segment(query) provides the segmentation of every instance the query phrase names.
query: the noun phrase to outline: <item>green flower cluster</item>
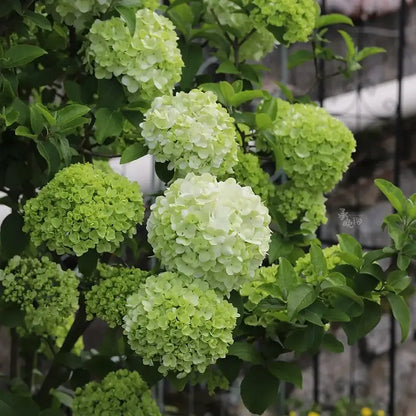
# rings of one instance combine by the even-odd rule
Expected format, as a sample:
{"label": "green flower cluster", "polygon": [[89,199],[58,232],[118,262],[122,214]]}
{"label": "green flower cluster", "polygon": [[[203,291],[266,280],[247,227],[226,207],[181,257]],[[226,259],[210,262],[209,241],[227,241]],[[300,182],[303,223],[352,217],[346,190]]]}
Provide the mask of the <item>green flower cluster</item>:
{"label": "green flower cluster", "polygon": [[46,256],[40,259],[32,258],[22,258],[14,255],[4,270],[0,270],[0,282],[3,288],[2,296],[5,301],[16,303],[25,314],[25,324],[27,332],[39,335],[52,334],[58,326],[64,325],[67,320],[78,308],[78,279],[72,270],[63,271],[59,265],[51,261]]}
{"label": "green flower cluster", "polygon": [[95,75],[98,79],[117,77],[130,93],[135,93],[139,91],[141,99],[151,101],[154,97],[165,94],[170,94],[175,84],[180,80],[183,63],[177,44],[177,37],[174,26],[169,19],[148,9],[141,9],[136,12],[136,30],[132,36],[127,25],[122,18],[116,17],[104,21],[96,19],[87,36],[89,43],[87,50],[87,61],[94,63]]}
{"label": "green flower cluster", "polygon": [[127,416],[162,416],[156,403],[152,397],[150,389],[137,372],[131,372],[125,369],[114,372],[110,372],[100,383],[93,381],[87,384],[82,388],[77,388],[73,403],[73,416],[114,416],[118,415]]}
{"label": "green flower cluster", "polygon": [[238,185],[234,179],[230,178],[223,182],[217,182],[216,178],[208,173],[198,176],[190,173],[183,179],[176,180],[165,192],[165,196],[159,196],[151,207],[152,211],[147,224],[148,238],[156,256],[168,270],[196,278],[204,278],[213,289],[218,289],[221,293],[228,294],[234,289],[238,290],[243,283],[254,276],[254,271],[259,267],[267,252],[270,239],[270,217],[267,209],[262,203],[260,197],[254,194],[251,188]]}
{"label": "green flower cluster", "polygon": [[232,332],[236,324],[237,311],[231,304],[217,296],[216,292],[211,290],[205,281],[184,276],[176,273],[165,272],[157,276],[149,276],[137,293],[129,297],[127,301],[127,313],[124,319],[124,328],[131,348],[142,357],[144,364],[153,365],[154,360],[159,363],[158,371],[165,375],[170,371],[176,371],[178,378],[183,378],[193,370],[204,372],[207,366],[214,363],[217,359],[225,357],[229,346],[233,341]]}
{"label": "green flower cluster", "polygon": [[270,176],[261,168],[259,159],[256,155],[249,153],[243,153],[242,151],[238,151],[238,163],[233,168],[234,173],[228,176],[234,177],[239,184],[243,186],[250,186],[255,194],[260,196],[264,204],[267,206],[269,199],[274,192],[275,187],[270,181]]}
{"label": "green flower cluster", "polygon": [[180,92],[174,96],[169,95],[158,97],[152,102],[152,107],[145,113],[145,121],[141,123],[142,133],[151,154],[153,154],[158,162],[169,161],[168,169],[174,169],[179,176],[185,176],[187,172],[202,173],[208,172],[218,176],[232,171],[232,167],[237,163],[237,150],[236,131],[232,119],[224,108],[216,102],[216,94],[195,89],[188,93]]}
{"label": "green flower cluster", "polygon": [[221,26],[233,28],[233,32],[239,40],[246,39],[241,45],[239,51],[239,61],[250,60],[254,60],[258,61],[271,52],[276,44],[276,41],[272,33],[267,30],[264,24],[260,24],[256,22],[247,14],[245,10],[234,1],[230,0],[203,0],[206,7],[206,16],[209,21],[215,23],[219,23]]}
{"label": "green flower cluster", "polygon": [[355,148],[355,140],[350,130],[340,121],[333,117],[325,110],[316,106],[304,104],[296,104],[290,105],[280,101],[278,117],[275,121],[274,132],[284,157],[283,167],[285,172],[297,187],[323,192],[328,192],[338,183],[351,161],[351,155]]}
{"label": "green flower cluster", "polygon": [[248,299],[244,303],[245,308],[250,314],[245,318],[245,322],[247,325],[268,327],[273,321],[279,320],[281,317],[279,311],[263,310],[259,305],[261,301],[270,296],[270,293],[264,289],[264,285],[271,285],[275,287],[275,292],[279,292],[279,289],[277,281],[277,274],[278,266],[274,264],[274,265],[267,267],[261,267],[257,269],[253,280],[244,284],[240,290],[240,294]]}
{"label": "green flower cluster", "polygon": [[326,199],[321,191],[311,191],[310,189],[296,186],[292,181],[289,181],[284,184],[277,186],[274,190],[274,194],[271,199],[271,203],[276,209],[290,223],[297,219],[301,220],[305,227],[307,225],[312,229],[316,229],[318,226],[327,222],[325,203]]}
{"label": "green flower cluster", "polygon": [[[311,260],[311,256],[309,252],[304,256],[299,258],[296,263],[295,267],[295,271],[301,276],[308,282],[313,283],[317,283],[326,276],[318,277],[316,274],[313,266]],[[338,244],[323,249],[323,254],[327,265],[327,269],[329,272],[335,268],[338,264],[344,264],[344,262],[337,254],[341,252],[340,246]]]}
{"label": "green flower cluster", "polygon": [[289,43],[300,42],[306,42],[314,28],[318,10],[315,0],[242,0],[243,5],[250,9],[250,17],[253,21],[265,26],[271,25],[284,28],[283,39]]}
{"label": "green flower cluster", "polygon": [[143,281],[149,276],[149,272],[134,268],[130,268],[119,266],[112,266],[104,264],[98,264],[97,271],[99,276],[98,281],[85,296],[87,315],[88,319],[93,319],[94,315],[103,320],[111,327],[121,326],[123,322],[123,317],[126,313],[127,309],[126,304],[127,297],[136,292]]}
{"label": "green flower cluster", "polygon": [[36,197],[28,201],[25,206],[25,219],[24,231],[29,232],[32,240],[36,247],[45,242],[49,249],[61,254],[74,252],[78,257],[93,248],[99,252],[111,252],[118,248],[126,236],[130,237],[136,233],[136,225],[142,221],[144,216],[144,207],[139,185],[115,173],[107,173],[89,164],[81,164],[77,163],[61,170],[39,193]]}

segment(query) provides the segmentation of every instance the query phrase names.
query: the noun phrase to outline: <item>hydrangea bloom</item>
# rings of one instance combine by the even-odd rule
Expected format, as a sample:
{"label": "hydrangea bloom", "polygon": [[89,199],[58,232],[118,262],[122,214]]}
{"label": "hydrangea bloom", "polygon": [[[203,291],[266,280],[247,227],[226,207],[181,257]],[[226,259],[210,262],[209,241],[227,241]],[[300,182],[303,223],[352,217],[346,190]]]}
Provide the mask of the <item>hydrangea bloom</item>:
{"label": "hydrangea bloom", "polygon": [[[296,263],[295,267],[295,271],[300,275],[305,278],[306,282],[316,283],[323,278],[318,277],[315,272],[311,260],[311,256],[309,252],[304,256],[299,258]],[[344,262],[337,254],[341,252],[340,246],[338,244],[323,249],[323,254],[327,264],[327,270],[329,271],[333,270],[336,266],[340,264],[344,264]]]}
{"label": "hydrangea bloom", "polygon": [[[257,270],[253,280],[244,284],[240,290],[240,294],[248,299],[244,302],[244,305],[249,314],[245,319],[245,323],[248,325],[266,327],[276,320],[286,319],[286,311],[272,310],[263,310],[259,305],[262,300],[271,295],[264,289],[263,285],[271,285],[275,286],[275,292],[279,292],[279,289],[277,281],[277,275],[278,265],[273,265],[268,267],[261,267]],[[275,298],[279,298],[279,296],[275,296]]]}
{"label": "hydrangea bloom", "polygon": [[232,0],[204,0],[206,7],[208,20],[214,22],[218,22],[223,26],[231,27],[240,40],[246,38],[239,51],[239,61],[248,60],[254,60],[258,61],[271,52],[276,44],[274,36],[266,29],[265,25],[254,22],[242,7]]}
{"label": "hydrangea bloom", "polygon": [[39,259],[14,256],[4,270],[0,270],[0,282],[3,288],[3,298],[8,302],[15,302],[25,314],[25,324],[27,332],[40,335],[53,333],[58,326],[64,325],[69,316],[73,314],[78,308],[78,279],[72,270],[63,271],[59,265],[51,261],[46,256]]}
{"label": "hydrangea bloom", "polygon": [[112,266],[104,264],[99,264],[97,268],[99,276],[98,281],[85,296],[87,315],[88,319],[92,319],[94,315],[107,322],[110,327],[120,326],[123,322],[123,317],[126,313],[126,303],[127,297],[136,292],[142,282],[149,276],[149,272],[134,268],[130,268],[119,266]]}
{"label": "hydrangea bloom", "polygon": [[180,92],[174,96],[168,96],[157,97],[152,103],[152,107],[145,113],[145,121],[141,123],[142,133],[151,154],[153,154],[158,162],[169,161],[168,169],[174,169],[178,175],[183,176],[190,172],[201,173],[208,172],[218,176],[230,171],[237,162],[237,148],[236,133],[233,120],[222,106],[216,102],[216,95],[211,92],[205,92],[195,89],[188,93]]}
{"label": "hydrangea bloom", "polygon": [[207,366],[214,363],[217,359],[225,357],[229,346],[233,341],[232,332],[236,324],[237,311],[231,304],[217,296],[205,281],[184,276],[169,272],[165,272],[157,276],[150,276],[137,293],[129,297],[127,301],[127,313],[124,319],[124,328],[131,348],[139,354],[143,359],[144,364],[152,365],[154,361],[159,363],[158,371],[165,375],[171,370],[178,373],[178,378],[184,377],[193,370],[204,372]]}
{"label": "hydrangea bloom", "polygon": [[243,186],[250,186],[255,194],[259,195],[264,203],[267,205],[269,198],[274,193],[274,186],[270,181],[270,176],[261,168],[259,159],[256,155],[239,151],[238,154],[238,163],[233,168],[234,173],[228,176],[234,177],[239,184]]}
{"label": "hydrangea bloom", "polygon": [[108,20],[96,20],[92,26],[88,35],[89,44],[87,48],[87,60],[94,63],[95,75],[98,79],[117,76],[131,94],[139,91],[141,99],[150,101],[157,96],[165,94],[170,94],[175,84],[180,80],[183,63],[177,44],[177,37],[174,26],[170,20],[148,9],[144,9],[136,11],[136,30],[132,36],[126,23],[120,17],[114,17]]}
{"label": "hydrangea bloom", "polygon": [[207,280],[210,286],[226,294],[234,289],[238,289],[246,281],[253,277],[255,269],[260,265],[268,249],[270,237],[270,230],[268,226],[270,219],[267,208],[262,204],[260,197],[254,194],[251,188],[238,185],[234,179],[230,178],[223,182],[217,182],[216,178],[207,173],[199,176],[190,173],[183,179],[178,179],[165,191],[165,195],[157,198],[147,224],[148,238],[156,256],[168,270],[177,271],[182,274]]}
{"label": "hydrangea bloom", "polygon": [[74,164],[57,173],[53,179],[43,188],[36,197],[28,201],[25,206],[25,221],[24,230],[30,233],[33,243],[38,246],[44,242],[49,249],[61,254],[75,252],[79,257],[90,249],[94,249],[100,252],[113,252],[124,239],[126,235],[130,237],[136,232],[136,225],[142,221],[144,216],[144,207],[139,185],[115,173],[107,173],[89,164]]}
{"label": "hydrangea bloom", "polygon": [[306,42],[314,27],[317,14],[317,6],[315,0],[243,0],[242,3],[250,9],[250,18],[264,26],[271,25],[284,28],[283,38],[289,43],[300,42]]}
{"label": "hydrangea bloom", "polygon": [[82,388],[77,388],[73,403],[73,416],[91,416],[120,415],[127,416],[162,416],[156,403],[152,397],[150,389],[137,372],[131,372],[125,369],[114,372],[110,372],[100,383],[93,381],[87,384]]}
{"label": "hydrangea bloom", "polygon": [[303,223],[308,224],[310,229],[315,229],[322,224],[327,222],[325,203],[326,199],[320,191],[316,191],[296,186],[290,181],[283,185],[277,186],[274,191],[274,194],[271,200],[274,207],[285,219],[289,223],[299,220]]}
{"label": "hydrangea bloom", "polygon": [[329,115],[327,111],[316,106],[304,104],[296,104],[290,105],[286,104],[279,105],[278,117],[274,125],[274,133],[280,146],[285,159],[283,166],[286,174],[290,177],[297,187],[324,192],[330,191],[340,179],[352,160],[351,155],[355,148],[355,140],[350,130],[340,121]]}

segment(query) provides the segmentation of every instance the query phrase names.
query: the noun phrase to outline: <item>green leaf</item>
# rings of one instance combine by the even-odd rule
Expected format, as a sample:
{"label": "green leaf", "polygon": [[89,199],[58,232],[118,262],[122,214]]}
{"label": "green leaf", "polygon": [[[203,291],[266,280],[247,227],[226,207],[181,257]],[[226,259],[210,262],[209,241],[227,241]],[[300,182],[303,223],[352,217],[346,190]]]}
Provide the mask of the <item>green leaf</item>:
{"label": "green leaf", "polygon": [[270,119],[275,120],[277,116],[278,110],[278,102],[276,98],[274,97],[270,97],[265,99],[259,108],[258,111],[259,112],[267,114],[270,118]]}
{"label": "green leaf", "polygon": [[312,52],[308,50],[297,50],[289,56],[287,66],[289,70],[295,67],[312,60],[314,59],[314,56]]}
{"label": "green leaf", "polygon": [[33,23],[37,26],[44,30],[51,31],[52,27],[50,21],[43,15],[42,14],[33,12],[34,11],[27,10],[25,13],[25,17],[26,17]]}
{"label": "green leaf", "polygon": [[73,401],[73,397],[71,396],[67,393],[62,391],[56,390],[52,390],[52,396],[56,397],[60,403],[69,408],[72,409]]}
{"label": "green leaf", "polygon": [[48,168],[48,177],[52,177],[60,168],[61,161],[59,151],[52,142],[48,141],[49,142],[37,142],[37,148],[40,155],[46,160]]}
{"label": "green leaf", "polygon": [[351,26],[354,26],[353,21],[347,16],[341,14],[333,13],[334,14],[330,14],[319,16],[319,17],[316,22],[315,26],[316,30],[326,26],[338,24],[347,24]]}
{"label": "green leaf", "polygon": [[96,269],[98,261],[99,255],[95,250],[91,249],[78,258],[78,263],[79,271],[85,276],[90,276]]}
{"label": "green leaf", "polygon": [[272,127],[273,122],[269,115],[264,113],[256,113],[255,116],[256,126],[258,130],[264,130],[269,128]]}
{"label": "green leaf", "polygon": [[347,61],[349,61],[354,57],[355,53],[355,46],[352,37],[346,32],[342,30],[339,30],[338,32],[343,38],[347,48]]}
{"label": "green leaf", "polygon": [[250,368],[246,373],[241,385],[241,396],[244,404],[249,411],[257,414],[261,414],[271,405],[276,401],[279,387],[279,382],[266,368],[257,365]]}
{"label": "green leaf", "polygon": [[379,323],[381,316],[381,307],[376,303],[366,300],[364,303],[364,308],[363,313],[359,316],[346,323],[343,323],[342,326],[348,338],[348,344],[351,345],[355,344],[358,340],[366,335]]}
{"label": "green leaf", "polygon": [[308,307],[315,301],[317,296],[315,290],[312,286],[306,284],[302,284],[302,285],[295,287],[289,291],[287,301],[287,309],[288,317],[291,321],[297,316],[298,312]]}
{"label": "green leaf", "polygon": [[79,104],[71,104],[59,110],[58,110],[56,118],[57,124],[60,129],[67,128],[71,126],[73,122],[89,112],[90,108],[87,106]]}
{"label": "green leaf", "polygon": [[37,405],[31,398],[11,393],[5,390],[0,390],[0,416],[38,416],[40,411],[39,407]]}
{"label": "green leaf", "polygon": [[411,258],[411,257],[406,255],[401,252],[398,254],[397,261],[397,265],[400,270],[406,271],[410,264]]}
{"label": "green leaf", "polygon": [[348,252],[340,251],[342,252],[336,253],[336,256],[342,259],[345,263],[353,266],[357,269],[360,269],[363,263],[363,262],[362,258],[360,258],[353,254]]}
{"label": "green leaf", "polygon": [[392,289],[396,294],[400,294],[402,292],[409,286],[411,282],[411,278],[408,276],[406,271],[398,270],[397,270],[390,272],[388,275],[387,282],[388,288]]}
{"label": "green leaf", "polygon": [[400,324],[402,336],[401,341],[404,342],[408,336],[410,327],[410,311],[408,305],[403,297],[395,294],[388,294],[387,297],[389,303],[394,317]]}
{"label": "green leaf", "polygon": [[322,344],[324,348],[331,352],[337,353],[341,353],[344,352],[344,347],[343,343],[336,338],[333,334],[327,333],[326,333],[323,338]]}
{"label": "green leaf", "polygon": [[231,101],[235,93],[234,94],[234,89],[232,86],[232,85],[225,81],[220,81],[219,86],[221,93],[224,98],[225,103],[227,106],[231,104]]}
{"label": "green leaf", "polygon": [[355,238],[348,234],[339,234],[338,233],[337,238],[339,242],[341,250],[345,252],[350,253],[357,257],[357,258],[361,259],[363,255],[362,248],[360,244]]}
{"label": "green leaf", "polygon": [[0,299],[0,325],[5,326],[11,328],[13,328],[24,325],[24,319],[25,315],[24,312],[20,309],[19,305],[12,303],[4,302]]}
{"label": "green leaf", "polygon": [[45,125],[44,119],[41,112],[40,112],[39,108],[34,105],[31,105],[29,109],[30,113],[30,122],[32,130],[36,135],[39,135],[42,131],[44,129]]}
{"label": "green leaf", "polygon": [[312,265],[317,276],[320,278],[324,277],[327,273],[327,264],[322,249],[316,244],[312,244],[310,249],[311,261]]}
{"label": "green leaf", "polygon": [[98,98],[97,107],[104,107],[113,110],[117,109],[122,106],[125,101],[125,94],[122,85],[115,79],[113,78],[109,80],[107,79],[102,79],[98,80]]}
{"label": "green leaf", "polygon": [[268,369],[272,375],[281,380],[291,383],[295,385],[302,390],[302,373],[300,369],[297,364],[292,363],[283,361],[276,361],[268,364]]}
{"label": "green leaf", "polygon": [[407,200],[403,193],[399,188],[388,181],[383,179],[376,179],[375,182],[376,185],[387,198],[398,213],[402,214],[406,211],[407,205]]}
{"label": "green leaf", "polygon": [[123,117],[120,111],[114,111],[110,109],[106,108],[99,108],[95,113],[96,122],[95,123],[96,130],[95,135],[97,142],[101,144],[105,141],[106,138],[119,135],[122,131],[123,127]]}
{"label": "green leaf", "polygon": [[278,233],[273,233],[271,239],[269,250],[269,263],[273,263],[280,257],[287,257],[292,251],[294,247],[290,241],[285,241]]}
{"label": "green leaf", "polygon": [[220,370],[228,380],[231,383],[235,381],[239,374],[242,366],[244,362],[238,358],[234,356],[228,356],[223,359],[219,359],[216,364]]}
{"label": "green leaf", "polygon": [[247,102],[257,98],[262,98],[264,95],[264,91],[260,90],[248,90],[237,93],[235,93],[230,100],[230,104],[235,107],[237,107]]}
{"label": "green leaf", "polygon": [[0,234],[1,248],[1,254],[4,259],[9,259],[15,255],[20,253],[26,248],[29,243],[29,236],[23,232],[22,228],[24,223],[23,217],[17,212],[14,211],[5,218],[1,224]]}
{"label": "green leaf", "polygon": [[64,87],[66,94],[70,100],[78,102],[83,102],[82,95],[82,90],[80,84],[74,81],[70,80],[65,80],[64,83]]}
{"label": "green leaf", "polygon": [[262,364],[263,360],[261,355],[256,349],[253,344],[245,342],[236,342],[230,346],[228,350],[228,355],[235,356],[246,362],[249,362],[255,364]]}
{"label": "green leaf", "polygon": [[199,44],[195,43],[184,43],[180,43],[181,47],[182,58],[185,64],[182,70],[182,75],[180,83],[182,89],[187,90],[191,89],[194,85],[194,79],[204,59],[203,56],[203,50]]}
{"label": "green leaf", "polygon": [[132,9],[122,6],[117,6],[116,9],[120,15],[121,17],[126,23],[130,32],[130,34],[133,38],[135,32],[136,26],[136,18],[135,11]]}
{"label": "green leaf", "polygon": [[[217,100],[223,105],[227,105],[226,99],[225,98],[222,92],[222,90],[219,84],[217,83],[206,83],[199,85],[200,86],[198,87],[204,91],[210,91],[214,92],[217,96]],[[233,96],[234,94],[234,88],[232,94]],[[230,87],[232,88],[231,84]]]}
{"label": "green leaf", "polygon": [[237,75],[241,73],[240,72],[238,68],[230,61],[226,61],[222,63],[221,63],[218,68],[217,67],[216,73],[221,74],[221,73],[226,74],[233,74]]}
{"label": "green leaf", "polygon": [[293,103],[294,99],[293,92],[284,84],[280,82],[276,81],[275,84],[280,88],[287,100],[291,103]]}
{"label": "green leaf", "polygon": [[157,175],[163,182],[167,183],[172,179],[174,175],[174,171],[168,169],[168,162],[156,162],[155,165],[155,171]]}
{"label": "green leaf", "polygon": [[320,326],[310,324],[305,328],[301,328],[295,329],[289,333],[284,343],[285,347],[293,351],[300,353],[308,351],[312,353],[316,353],[319,349],[324,333],[324,329]]}
{"label": "green leaf", "polygon": [[21,66],[23,66],[44,55],[48,52],[38,46],[28,45],[20,45],[15,45],[6,51],[3,58],[2,66],[5,68],[11,68]]}
{"label": "green leaf", "polygon": [[290,262],[285,258],[279,258],[279,265],[277,274],[278,280],[277,280],[279,285],[282,290],[283,295],[286,300],[289,293],[297,286],[302,282],[299,276],[298,276]]}
{"label": "green leaf", "polygon": [[129,146],[123,151],[120,162],[122,164],[128,163],[132,161],[136,160],[148,154],[148,149],[143,141],[140,141]]}
{"label": "green leaf", "polygon": [[357,53],[356,57],[356,61],[358,62],[370,56],[381,53],[385,53],[387,51],[383,48],[377,47],[365,47]]}
{"label": "green leaf", "polygon": [[407,235],[403,228],[403,224],[399,214],[391,214],[384,218],[383,225],[387,225],[389,234],[394,242],[395,248],[400,251],[404,246],[407,241]]}
{"label": "green leaf", "polygon": [[33,139],[37,138],[38,136],[37,134],[33,134],[27,127],[23,126],[18,126],[15,131],[15,135],[18,136],[27,137]]}
{"label": "green leaf", "polygon": [[172,21],[177,29],[184,35],[187,40],[190,36],[194,17],[191,7],[187,4],[183,3],[168,9],[167,13],[169,17]]}

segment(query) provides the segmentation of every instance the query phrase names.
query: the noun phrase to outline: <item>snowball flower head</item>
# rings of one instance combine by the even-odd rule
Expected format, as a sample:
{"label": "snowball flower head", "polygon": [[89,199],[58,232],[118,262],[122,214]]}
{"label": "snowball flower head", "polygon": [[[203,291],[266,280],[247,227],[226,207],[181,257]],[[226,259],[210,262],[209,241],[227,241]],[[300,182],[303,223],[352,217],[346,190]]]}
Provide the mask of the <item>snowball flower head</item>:
{"label": "snowball flower head", "polygon": [[15,255],[9,262],[4,270],[0,270],[0,282],[3,289],[2,297],[5,301],[16,303],[25,314],[25,324],[27,332],[39,335],[53,334],[58,326],[64,325],[69,316],[73,314],[78,308],[78,280],[72,270],[63,271],[59,265],[51,261],[46,256],[40,259],[32,258],[22,258]]}
{"label": "snowball flower head", "polygon": [[159,364],[158,371],[165,375],[170,371],[176,371],[178,378],[184,377],[193,370],[203,373],[208,365],[215,363],[217,359],[225,357],[229,346],[233,341],[232,334],[238,315],[237,310],[229,303],[218,296],[208,285],[205,281],[184,276],[176,273],[165,272],[157,276],[150,276],[137,293],[129,297],[127,301],[127,313],[124,319],[124,329],[132,349],[143,358],[143,364],[153,365],[154,361]]}
{"label": "snowball flower head", "polygon": [[25,220],[24,231],[29,232],[32,240],[36,247],[45,242],[49,249],[61,254],[74,252],[78,257],[91,249],[95,249],[98,253],[111,252],[117,249],[126,236],[131,237],[136,231],[136,225],[142,222],[144,215],[144,207],[139,185],[115,173],[107,173],[89,164],[73,164],[57,173],[53,179],[46,185],[41,190],[37,196],[26,203],[24,219]]}
{"label": "snowball flower head", "polygon": [[131,372],[125,369],[114,372],[109,372],[101,382],[92,381],[81,388],[76,388],[73,404],[73,416],[97,415],[150,416],[162,416],[156,403],[152,397],[150,389],[137,372]]}
{"label": "snowball flower head", "polygon": [[270,237],[270,218],[268,210],[249,187],[242,187],[236,183],[235,179],[230,178],[223,182],[218,182],[215,177],[207,173],[199,176],[190,173],[183,179],[176,180],[165,192],[165,196],[159,196],[151,207],[152,211],[147,224],[148,238],[156,256],[168,270],[175,271],[188,276],[205,279],[211,287],[225,294],[229,294],[231,290],[238,289],[246,281],[253,277],[255,269],[259,266],[267,253]]}
{"label": "snowball flower head", "polygon": [[165,94],[170,94],[175,84],[180,80],[183,63],[177,44],[177,36],[172,22],[167,18],[147,9],[141,9],[136,12],[136,31],[131,35],[129,28],[122,18],[114,17],[108,20],[96,20],[92,26],[87,37],[89,44],[87,48],[87,61],[94,64],[95,75],[98,79],[105,78],[117,77],[130,93],[139,92],[141,99],[151,101],[154,97]]}
{"label": "snowball flower head", "polygon": [[99,264],[97,268],[98,275],[98,281],[85,296],[87,317],[91,319],[95,316],[107,322],[110,327],[122,326],[123,321],[123,317],[126,313],[126,301],[128,296],[137,291],[143,281],[149,276],[149,272],[138,269],[119,266],[112,266],[104,264]]}
{"label": "snowball flower head", "polygon": [[340,121],[333,117],[325,110],[316,106],[305,104],[295,104],[291,105],[280,100],[278,117],[275,121],[273,130],[284,157],[283,167],[286,173],[292,180],[298,188],[302,187],[317,191],[326,192],[330,191],[339,181],[352,160],[351,155],[355,148],[355,140],[350,130]]}
{"label": "snowball flower head", "polygon": [[252,20],[266,26],[270,25],[283,28],[284,30],[283,38],[287,43],[302,42],[306,42],[314,27],[318,9],[315,0],[243,0],[242,4],[250,10],[249,14]]}
{"label": "snowball flower head", "polygon": [[233,120],[228,113],[216,100],[216,95],[211,92],[205,92],[195,89],[187,93],[181,92],[173,96],[168,95],[156,98],[152,103],[151,107],[145,114],[145,121],[141,123],[142,133],[151,154],[153,154],[158,162],[169,161],[168,168],[175,171],[179,176],[185,176],[187,172],[202,173],[208,172],[216,175],[220,175],[230,171],[237,162],[237,148],[236,133]]}

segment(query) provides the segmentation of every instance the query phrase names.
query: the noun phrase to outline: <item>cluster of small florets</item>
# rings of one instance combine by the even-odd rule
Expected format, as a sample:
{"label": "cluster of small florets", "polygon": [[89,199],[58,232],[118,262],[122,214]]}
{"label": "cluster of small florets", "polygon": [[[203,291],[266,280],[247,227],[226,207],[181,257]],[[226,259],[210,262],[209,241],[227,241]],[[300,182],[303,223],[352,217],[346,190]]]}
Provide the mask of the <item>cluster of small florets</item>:
{"label": "cluster of small florets", "polygon": [[175,84],[180,80],[183,63],[177,44],[177,37],[174,26],[170,20],[148,9],[144,9],[136,11],[136,28],[134,34],[131,34],[127,25],[120,17],[114,17],[106,21],[96,20],[93,24],[87,37],[89,42],[87,49],[87,61],[94,64],[95,75],[98,79],[105,78],[110,78],[114,75],[119,78],[122,84],[126,86],[129,93],[139,92],[141,99],[151,101],[154,97],[166,94],[170,94]]}
{"label": "cluster of small florets", "polygon": [[352,160],[351,155],[355,148],[355,140],[350,130],[340,121],[333,117],[325,110],[316,106],[304,104],[298,104],[288,105],[280,105],[278,116],[274,125],[274,132],[284,157],[283,167],[285,172],[298,188],[306,188],[317,191],[326,192],[330,191],[339,181]]}
{"label": "cluster of small florets", "polygon": [[119,266],[112,266],[104,264],[99,264],[97,268],[98,277],[98,281],[85,296],[87,316],[89,320],[95,316],[107,322],[110,327],[114,327],[122,325],[124,316],[127,310],[126,303],[128,296],[137,291],[140,286],[149,275],[149,272],[134,268],[130,268]]}
{"label": "cluster of small florets", "polygon": [[236,324],[237,311],[231,304],[217,296],[205,281],[184,276],[176,273],[165,272],[157,276],[149,276],[139,291],[128,298],[127,303],[127,313],[124,319],[124,328],[131,348],[143,358],[143,364],[153,365],[155,361],[159,364],[158,371],[165,375],[170,371],[178,372],[177,378],[184,377],[192,371],[204,372],[207,366],[214,363],[217,359],[225,357],[229,346],[233,341],[232,332]]}
{"label": "cluster of small florets", "polygon": [[165,191],[165,195],[157,197],[147,224],[148,238],[156,256],[168,270],[176,271],[187,276],[205,279],[211,287],[225,294],[229,294],[231,290],[240,288],[243,283],[253,277],[255,269],[259,267],[267,252],[270,238],[270,218],[268,210],[249,187],[242,187],[236,183],[235,179],[230,178],[223,182],[217,182],[215,177],[207,173],[199,176],[190,173],[183,179],[178,179]]}
{"label": "cluster of small florets", "polygon": [[25,314],[25,330],[29,333],[33,333],[38,335],[53,334],[56,328],[64,323],[78,308],[78,279],[72,270],[63,271],[59,265],[51,261],[46,256],[39,259],[14,256],[4,270],[0,270],[0,283],[3,289],[2,297],[7,302],[16,303]]}
{"label": "cluster of small florets", "polygon": [[291,223],[298,219],[304,224],[308,224],[312,230],[327,222],[325,203],[326,199],[321,191],[316,191],[301,187],[295,186],[292,181],[289,181],[283,185],[280,185],[275,188],[273,197],[271,199],[271,203],[278,212],[283,215],[283,216],[287,222]]}
{"label": "cluster of small florets", "polygon": [[156,403],[152,397],[150,389],[137,372],[133,372],[124,369],[114,372],[110,372],[100,383],[93,381],[76,390],[73,403],[73,416],[101,416],[110,415],[143,416],[162,416]]}
{"label": "cluster of small florets", "polygon": [[[304,256],[299,258],[296,263],[295,267],[295,271],[308,282],[313,283],[317,283],[321,280],[327,276],[323,276],[319,277],[316,273],[313,265],[311,259],[310,253],[308,253]],[[340,246],[338,244],[323,249],[323,254],[326,261],[328,273],[329,272],[334,269],[337,265],[344,264],[344,262],[337,254],[341,252]]]}
{"label": "cluster of small florets", "polygon": [[243,186],[250,186],[255,194],[260,196],[263,202],[267,207],[268,202],[274,191],[275,187],[270,180],[270,176],[261,168],[259,159],[256,155],[239,151],[238,154],[238,163],[233,168],[234,173],[228,176],[234,177],[239,184]]}
{"label": "cluster of small florets", "polygon": [[38,246],[45,242],[49,249],[60,254],[71,253],[73,250],[78,257],[90,249],[94,249],[98,252],[111,252],[117,249],[126,236],[131,237],[136,231],[136,225],[142,222],[144,215],[144,207],[139,185],[115,173],[107,173],[89,164],[74,164],[57,173],[55,177],[43,188],[36,197],[28,201],[25,206],[25,221],[24,230],[29,233],[34,244]]}
{"label": "cluster of small florets", "polygon": [[216,100],[216,95],[211,92],[205,92],[195,89],[187,93],[181,92],[173,96],[169,95],[155,98],[151,107],[145,114],[145,121],[141,124],[143,136],[151,154],[153,154],[158,162],[169,161],[168,169],[174,169],[176,174],[184,177],[188,172],[203,173],[207,172],[216,175],[220,175],[231,172],[233,167],[237,162],[237,150],[236,131],[232,119],[227,112]]}
{"label": "cluster of small florets", "polygon": [[300,42],[306,42],[314,29],[317,12],[317,6],[314,0],[243,0],[243,5],[250,8],[250,15],[251,19],[264,26],[270,25],[284,28],[283,39],[289,43]]}
{"label": "cluster of small florets", "polygon": [[258,61],[271,52],[276,44],[276,40],[272,34],[266,28],[264,24],[253,21],[244,9],[235,2],[230,0],[204,0],[207,12],[206,16],[208,20],[214,23],[218,23],[224,27],[230,27],[233,29],[232,33],[236,35],[240,41],[245,39],[239,49],[239,61],[250,60],[254,60]]}
{"label": "cluster of small florets", "polygon": [[280,318],[279,311],[267,310],[263,310],[259,304],[270,295],[269,291],[265,290],[265,285],[274,286],[274,297],[278,299],[279,288],[277,282],[277,274],[278,266],[274,264],[274,265],[267,267],[261,267],[257,269],[253,280],[244,284],[240,290],[240,294],[247,298],[244,305],[249,314],[244,321],[247,325],[268,327],[267,326]]}

